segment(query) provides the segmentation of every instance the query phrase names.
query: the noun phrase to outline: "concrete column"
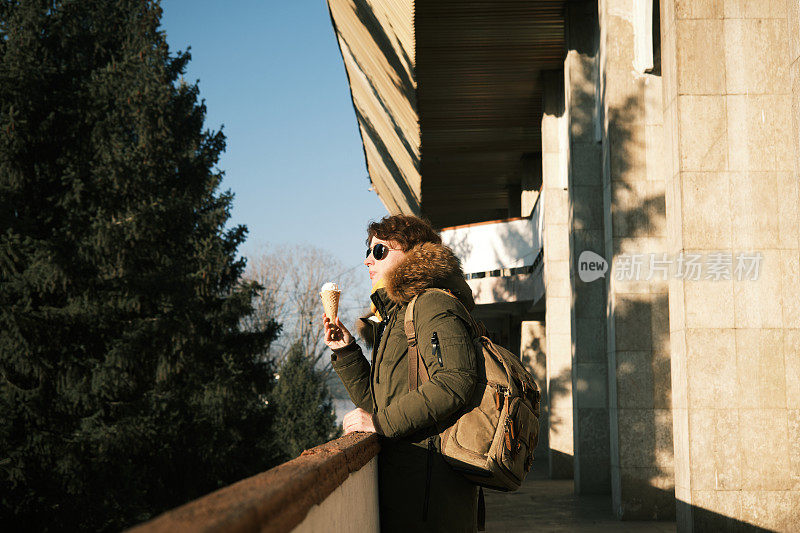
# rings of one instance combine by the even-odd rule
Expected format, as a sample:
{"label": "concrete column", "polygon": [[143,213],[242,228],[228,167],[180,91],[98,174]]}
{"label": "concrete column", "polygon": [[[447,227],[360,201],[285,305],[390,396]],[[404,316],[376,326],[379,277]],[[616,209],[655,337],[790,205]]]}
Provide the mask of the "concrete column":
{"label": "concrete column", "polygon": [[[668,175],[666,194],[668,242],[672,254],[693,253],[706,257],[718,251],[732,256],[731,276],[720,280],[672,278],[669,284],[669,310],[675,450],[675,476],[679,531],[739,530],[746,524],[771,530],[794,531],[800,521],[800,418],[800,266],[800,193],[798,183],[798,1],[784,2],[683,2],[662,0],[662,56]],[[744,252],[749,259],[760,255],[758,276],[735,271]]]}
{"label": "concrete column", "polygon": [[548,434],[549,450],[549,475],[555,479],[570,479],[573,475],[573,454],[572,357],[572,318],[571,314],[572,292],[570,281],[570,248],[567,181],[568,140],[564,102],[563,71],[543,72],[542,167],[542,198],[544,209],[544,276],[546,296],[545,328],[546,332],[546,388],[548,392],[549,420]]}
{"label": "concrete column", "polygon": [[603,92],[603,188],[605,228],[605,256],[612,266],[608,278],[608,336],[606,345],[608,368],[612,505],[617,518],[628,520],[674,519],[675,514],[668,316],[668,273],[650,272],[651,260],[663,260],[666,251],[665,200],[664,143],[661,77],[643,71],[643,66],[653,67],[651,47],[645,51],[650,54],[648,62],[640,43],[650,42],[652,31],[651,21],[635,11],[640,6],[627,0],[604,0],[600,10],[602,33],[601,45]]}
{"label": "concrete column", "polygon": [[[790,72],[792,92],[792,118],[793,146],[792,150],[795,157],[795,164],[794,168],[795,176],[800,176],[800,2],[792,1],[790,7],[788,21],[788,30],[790,41],[789,55],[788,62],[790,65]],[[789,223],[793,222],[797,225],[800,224],[800,220],[789,220]]]}
{"label": "concrete column", "polygon": [[520,351],[522,362],[531,373],[538,386],[542,395],[540,404],[541,408],[540,418],[539,440],[534,456],[539,457],[545,454],[549,454],[549,426],[548,421],[549,417],[547,385],[546,338],[546,330],[544,321],[530,321],[522,321],[520,329],[521,334]]}
{"label": "concrete column", "polygon": [[571,282],[574,296],[571,310],[573,323],[572,336],[573,427],[575,452],[574,488],[578,494],[604,494],[610,491],[608,388],[605,338],[606,290],[602,280],[587,283],[580,280],[578,274],[578,261],[582,252],[590,251],[602,256],[604,251],[601,148],[596,138],[596,111],[597,57],[599,33],[596,1],[568,2],[566,16],[567,55],[564,66],[566,105],[569,139],[568,194],[570,221],[570,236]]}

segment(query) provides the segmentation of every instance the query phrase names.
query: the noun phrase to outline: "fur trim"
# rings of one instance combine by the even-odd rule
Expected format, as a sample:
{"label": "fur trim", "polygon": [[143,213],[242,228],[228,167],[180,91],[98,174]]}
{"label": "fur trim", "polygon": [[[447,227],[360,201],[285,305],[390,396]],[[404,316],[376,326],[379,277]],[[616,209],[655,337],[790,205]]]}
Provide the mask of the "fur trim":
{"label": "fur trim", "polygon": [[448,288],[455,276],[463,279],[463,274],[459,260],[450,248],[444,245],[431,243],[424,243],[414,247],[408,251],[405,258],[389,273],[386,282],[386,291],[389,298],[396,303],[401,304],[407,303],[415,296],[421,293],[426,289],[431,287]]}

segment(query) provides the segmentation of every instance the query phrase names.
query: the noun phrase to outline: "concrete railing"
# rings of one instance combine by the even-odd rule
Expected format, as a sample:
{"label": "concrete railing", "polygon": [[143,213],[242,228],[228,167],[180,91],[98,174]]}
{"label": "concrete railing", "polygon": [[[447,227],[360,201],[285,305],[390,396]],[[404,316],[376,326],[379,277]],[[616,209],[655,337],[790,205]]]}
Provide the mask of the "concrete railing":
{"label": "concrete railing", "polygon": [[353,433],[304,452],[301,456],[265,472],[241,481],[167,512],[150,521],[130,529],[128,533],[223,532],[288,532],[345,531],[362,532],[379,531],[377,472],[377,454],[379,450],[379,439],[375,434]]}

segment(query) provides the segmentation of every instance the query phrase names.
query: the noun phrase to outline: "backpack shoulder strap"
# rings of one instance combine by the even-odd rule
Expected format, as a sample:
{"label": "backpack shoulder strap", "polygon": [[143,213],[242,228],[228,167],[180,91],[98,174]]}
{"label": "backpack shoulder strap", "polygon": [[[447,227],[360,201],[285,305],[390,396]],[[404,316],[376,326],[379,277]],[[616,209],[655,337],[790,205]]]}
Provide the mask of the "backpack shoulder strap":
{"label": "backpack shoulder strap", "polygon": [[426,366],[421,360],[413,316],[415,304],[419,296],[415,296],[409,303],[406,310],[404,320],[404,330],[408,345],[408,375],[409,391],[415,391],[422,384],[428,381],[429,377]]}
{"label": "backpack shoulder strap", "polygon": [[430,379],[427,369],[421,357],[419,350],[414,321],[414,309],[417,298],[426,292],[435,291],[445,294],[452,298],[462,307],[477,338],[486,336],[486,327],[480,322],[476,321],[472,315],[460,299],[449,291],[437,288],[429,288],[422,293],[412,298],[407,307],[404,319],[404,329],[408,345],[408,375],[409,391],[415,391],[422,384],[426,382]]}

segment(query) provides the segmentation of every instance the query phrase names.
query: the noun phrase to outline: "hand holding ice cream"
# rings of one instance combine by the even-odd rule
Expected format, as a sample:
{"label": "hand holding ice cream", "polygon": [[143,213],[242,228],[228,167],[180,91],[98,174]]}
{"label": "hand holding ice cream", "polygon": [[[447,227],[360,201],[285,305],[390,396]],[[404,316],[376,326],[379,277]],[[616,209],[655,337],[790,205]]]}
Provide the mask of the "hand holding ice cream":
{"label": "hand holding ice cream", "polygon": [[352,335],[342,324],[338,317],[338,305],[341,292],[336,283],[328,282],[323,285],[320,292],[325,312],[323,316],[324,336],[324,341],[328,347],[335,350],[347,346],[353,339]]}

